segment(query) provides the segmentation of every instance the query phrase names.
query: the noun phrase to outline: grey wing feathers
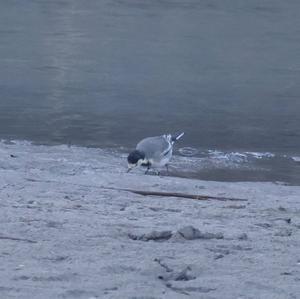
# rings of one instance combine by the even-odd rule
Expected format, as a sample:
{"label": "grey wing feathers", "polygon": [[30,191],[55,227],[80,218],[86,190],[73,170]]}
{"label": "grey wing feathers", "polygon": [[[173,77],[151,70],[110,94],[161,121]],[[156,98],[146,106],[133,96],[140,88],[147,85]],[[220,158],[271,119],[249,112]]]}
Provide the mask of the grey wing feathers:
{"label": "grey wing feathers", "polygon": [[144,139],[138,143],[136,149],[144,152],[146,156],[146,158],[158,158],[169,152],[172,147],[172,146],[165,137],[166,136],[159,136],[155,137],[149,137]]}

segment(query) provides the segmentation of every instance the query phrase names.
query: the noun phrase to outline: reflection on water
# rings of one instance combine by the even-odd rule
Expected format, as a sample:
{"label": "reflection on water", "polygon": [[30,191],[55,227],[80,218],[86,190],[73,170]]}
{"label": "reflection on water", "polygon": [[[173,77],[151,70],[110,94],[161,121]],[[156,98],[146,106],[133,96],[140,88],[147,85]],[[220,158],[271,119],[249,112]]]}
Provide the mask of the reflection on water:
{"label": "reflection on water", "polygon": [[77,0],[51,1],[12,1],[1,1],[0,9],[0,138],[27,139],[44,143],[68,143],[102,147],[132,147],[140,138],[168,132],[186,131],[182,146],[225,151],[255,151],[299,155],[300,141],[300,100],[300,62],[299,1],[264,1],[256,0],[247,2],[198,0],[159,0],[148,1],[126,0],[81,1]]}

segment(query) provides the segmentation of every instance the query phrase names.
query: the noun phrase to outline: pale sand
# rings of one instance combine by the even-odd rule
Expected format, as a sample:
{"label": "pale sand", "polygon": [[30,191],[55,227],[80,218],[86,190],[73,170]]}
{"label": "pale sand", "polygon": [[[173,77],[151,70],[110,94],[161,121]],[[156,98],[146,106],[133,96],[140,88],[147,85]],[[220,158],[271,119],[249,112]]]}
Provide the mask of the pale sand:
{"label": "pale sand", "polygon": [[[52,147],[31,145],[27,143],[6,144],[1,142],[0,150],[0,298],[192,298],[215,299],[285,299],[300,298],[300,187],[271,183],[232,183],[212,182],[146,175],[139,171],[127,174],[124,156],[111,155],[99,150],[62,146]],[[243,198],[248,200],[235,202],[214,200],[200,201],[185,198],[143,196],[124,191],[109,190],[102,187],[187,193],[226,197]],[[193,226],[197,231],[185,226]]]}

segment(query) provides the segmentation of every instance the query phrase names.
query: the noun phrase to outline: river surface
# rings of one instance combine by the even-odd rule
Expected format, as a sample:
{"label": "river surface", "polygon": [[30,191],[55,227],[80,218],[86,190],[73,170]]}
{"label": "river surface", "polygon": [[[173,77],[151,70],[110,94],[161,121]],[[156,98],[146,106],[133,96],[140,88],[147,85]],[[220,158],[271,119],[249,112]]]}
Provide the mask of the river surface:
{"label": "river surface", "polygon": [[199,178],[230,180],[279,180],[296,183],[300,181],[299,159],[300,149],[300,1],[294,0],[213,1],[209,0],[99,0],[26,1],[4,0],[0,2],[0,139],[11,140],[27,140],[44,144],[70,144],[90,147],[111,148],[127,152],[143,137],[182,131],[187,133],[177,148],[177,153],[194,160],[202,165],[196,172]]}

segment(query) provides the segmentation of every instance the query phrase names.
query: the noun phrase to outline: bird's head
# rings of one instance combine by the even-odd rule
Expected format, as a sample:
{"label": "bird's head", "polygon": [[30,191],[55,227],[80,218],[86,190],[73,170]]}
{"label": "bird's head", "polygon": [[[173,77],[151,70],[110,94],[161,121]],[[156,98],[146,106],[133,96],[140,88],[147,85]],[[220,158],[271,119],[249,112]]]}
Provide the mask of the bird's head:
{"label": "bird's head", "polygon": [[127,158],[128,164],[128,168],[127,172],[128,172],[133,168],[140,165],[145,162],[145,155],[142,151],[136,150],[134,150],[129,154]]}

